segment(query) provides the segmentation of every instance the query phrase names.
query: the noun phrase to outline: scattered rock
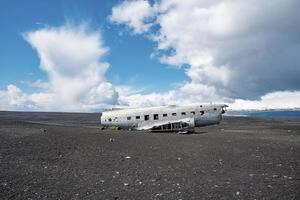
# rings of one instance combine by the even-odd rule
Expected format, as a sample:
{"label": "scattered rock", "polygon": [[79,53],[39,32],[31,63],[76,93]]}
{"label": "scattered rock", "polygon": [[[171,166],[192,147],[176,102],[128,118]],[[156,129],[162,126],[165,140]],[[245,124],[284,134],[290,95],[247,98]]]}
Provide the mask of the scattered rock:
{"label": "scattered rock", "polygon": [[130,159],[131,157],[130,156],[126,156],[125,159]]}
{"label": "scattered rock", "polygon": [[115,140],[112,138],[110,138],[109,141],[112,142]]}
{"label": "scattered rock", "polygon": [[240,192],[238,191],[237,190],[236,195],[240,195]]}
{"label": "scattered rock", "polygon": [[179,161],[183,159],[180,157],[177,158],[178,162]]}
{"label": "scattered rock", "polygon": [[222,165],[223,163],[222,164],[222,159],[219,159],[219,164]]}
{"label": "scattered rock", "polygon": [[126,186],[129,186],[129,183],[125,183],[122,185]]}
{"label": "scattered rock", "polygon": [[62,154],[59,150],[58,155],[58,157],[61,158],[64,156]]}
{"label": "scattered rock", "polygon": [[275,174],[271,176],[273,177],[271,178],[278,178],[280,176]]}

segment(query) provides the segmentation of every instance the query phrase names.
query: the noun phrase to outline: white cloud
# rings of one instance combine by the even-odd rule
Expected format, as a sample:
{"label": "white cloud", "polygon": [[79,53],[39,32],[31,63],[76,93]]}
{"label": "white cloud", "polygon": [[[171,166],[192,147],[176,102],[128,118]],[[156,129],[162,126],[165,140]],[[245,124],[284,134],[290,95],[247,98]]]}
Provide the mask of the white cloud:
{"label": "white cloud", "polygon": [[230,105],[230,109],[236,110],[263,109],[284,109],[295,108],[299,108],[300,102],[300,92],[298,91],[279,91],[275,92],[269,93],[263,96],[258,100],[252,100],[254,101],[249,100],[237,99],[232,103]]}
{"label": "white cloud", "polygon": [[[232,101],[236,99],[246,99],[264,101],[264,97],[276,91],[292,90],[296,92],[300,90],[300,69],[299,65],[300,61],[298,54],[300,50],[300,42],[299,38],[300,32],[300,14],[299,10],[300,2],[295,0],[289,0],[285,1],[277,0],[271,2],[267,1],[253,0],[249,1],[239,0],[232,1],[226,0],[167,0],[155,1],[148,12],[151,17],[146,22],[144,16],[135,17],[132,7],[139,4],[147,4],[146,1],[131,1],[130,6],[127,2],[120,4],[114,8],[111,17],[117,22],[128,26],[134,29],[131,21],[137,20],[145,25],[156,27],[154,28],[141,29],[133,32],[143,34],[157,44],[157,48],[152,55],[156,55],[161,62],[179,67],[184,64],[188,65],[184,73],[192,80],[185,83],[174,92],[179,100],[183,97],[196,100],[217,101]],[[133,12],[130,21],[123,20],[120,14]],[[162,103],[165,103],[166,98],[156,96],[157,99],[163,99]],[[144,99],[141,96],[136,96],[136,98]],[[154,95],[146,96],[151,99]],[[193,92],[194,95],[185,95]],[[144,26],[139,23],[139,27]],[[252,106],[260,107],[256,104]]]}
{"label": "white cloud", "polygon": [[147,19],[152,17],[153,13],[152,9],[148,1],[125,1],[117,6],[115,6],[112,10],[112,14],[109,18],[110,21],[116,23],[120,24],[125,23],[135,32],[133,33],[141,33],[146,31],[150,28],[151,24],[147,23]]}
{"label": "white cloud", "polygon": [[19,88],[14,85],[8,85],[6,89],[7,90],[0,90],[0,110],[20,110],[29,109],[33,107],[33,102],[31,102],[27,95],[22,92]]}
{"label": "white cloud", "polygon": [[[18,109],[51,110],[77,111],[97,109],[100,109],[108,105],[114,105],[118,103],[118,94],[112,84],[107,82],[104,75],[109,65],[101,60],[108,50],[103,44],[101,36],[98,31],[92,31],[85,25],[76,26],[66,25],[65,26],[50,28],[44,28],[24,34],[24,38],[37,52],[40,59],[40,68],[46,72],[49,80],[45,82],[38,80],[31,85],[39,88],[39,92],[28,94],[25,93],[15,86],[8,86],[7,90],[0,91],[3,97],[1,109],[9,109],[13,108]],[[5,107],[5,102],[12,106]],[[29,101],[31,105],[27,105]]]}

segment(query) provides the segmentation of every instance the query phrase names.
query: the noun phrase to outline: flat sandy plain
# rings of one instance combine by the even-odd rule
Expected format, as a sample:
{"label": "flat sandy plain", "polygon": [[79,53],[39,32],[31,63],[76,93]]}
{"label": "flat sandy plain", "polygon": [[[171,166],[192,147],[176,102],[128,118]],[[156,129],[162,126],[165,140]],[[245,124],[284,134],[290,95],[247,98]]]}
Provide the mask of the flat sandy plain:
{"label": "flat sandy plain", "polygon": [[183,135],[167,133],[156,133],[129,131],[99,130],[99,115],[94,114],[0,112],[0,199],[300,199],[300,119],[272,119],[237,117],[225,117],[221,124],[197,129],[195,134]]}

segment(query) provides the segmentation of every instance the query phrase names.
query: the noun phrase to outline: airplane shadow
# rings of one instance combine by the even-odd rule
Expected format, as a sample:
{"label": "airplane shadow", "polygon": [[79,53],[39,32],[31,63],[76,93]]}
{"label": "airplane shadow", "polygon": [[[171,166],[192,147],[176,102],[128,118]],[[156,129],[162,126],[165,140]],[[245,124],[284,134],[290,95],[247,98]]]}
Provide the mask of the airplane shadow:
{"label": "airplane shadow", "polygon": [[197,131],[195,132],[189,133],[189,135],[195,135],[209,133],[205,131]]}

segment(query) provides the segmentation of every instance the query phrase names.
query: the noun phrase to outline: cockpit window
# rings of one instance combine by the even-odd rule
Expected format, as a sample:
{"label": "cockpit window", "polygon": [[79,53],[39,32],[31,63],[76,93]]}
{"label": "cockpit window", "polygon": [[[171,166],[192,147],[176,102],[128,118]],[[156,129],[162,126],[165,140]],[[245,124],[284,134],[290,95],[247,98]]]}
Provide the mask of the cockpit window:
{"label": "cockpit window", "polygon": [[195,115],[195,112],[193,111],[190,113],[193,115]]}
{"label": "cockpit window", "polygon": [[186,112],[181,112],[181,115],[186,115]]}
{"label": "cockpit window", "polygon": [[147,120],[149,120],[149,115],[144,115],[144,119]]}
{"label": "cockpit window", "polygon": [[218,108],[214,108],[215,112],[217,109]]}
{"label": "cockpit window", "polygon": [[110,122],[113,120],[110,118],[107,120]]}
{"label": "cockpit window", "polygon": [[167,117],[167,114],[163,114],[163,117]]}
{"label": "cockpit window", "polygon": [[140,119],[140,116],[136,116],[136,119]]}
{"label": "cockpit window", "polygon": [[158,114],[154,114],[153,117],[154,120],[158,120]]}
{"label": "cockpit window", "polygon": [[204,113],[204,111],[200,111],[201,115],[205,114]]}
{"label": "cockpit window", "polygon": [[127,120],[131,120],[131,119],[130,115],[128,118],[127,116]]}
{"label": "cockpit window", "polygon": [[176,113],[172,113],[172,116],[176,116]]}

